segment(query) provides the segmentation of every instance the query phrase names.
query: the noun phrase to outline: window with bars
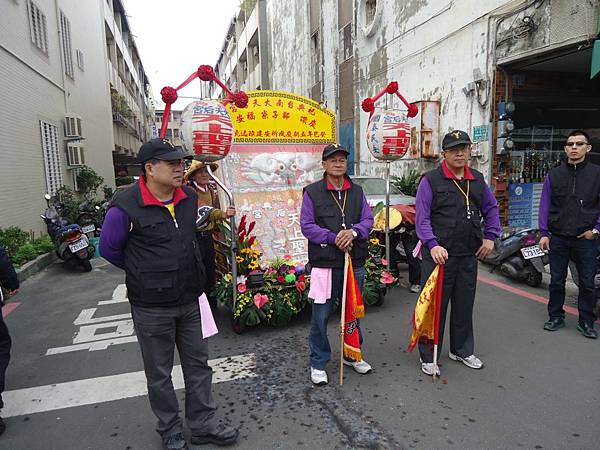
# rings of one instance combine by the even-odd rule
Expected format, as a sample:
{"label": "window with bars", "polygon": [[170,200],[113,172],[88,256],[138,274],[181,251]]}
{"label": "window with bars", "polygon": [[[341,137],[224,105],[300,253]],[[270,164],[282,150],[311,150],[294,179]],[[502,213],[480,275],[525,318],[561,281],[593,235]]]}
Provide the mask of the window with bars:
{"label": "window with bars", "polygon": [[65,68],[65,74],[72,78],[74,77],[73,55],[72,51],[71,40],[71,35],[70,22],[62,11],[60,13],[60,19],[61,45],[63,56]]}
{"label": "window with bars", "polygon": [[48,48],[47,27],[46,16],[34,2],[30,0],[27,4],[28,8],[31,40],[36,47],[45,54],[48,55]]}
{"label": "window with bars", "polygon": [[62,186],[63,182],[60,158],[60,154],[58,140],[58,128],[54,125],[44,121],[40,121],[40,127],[42,148],[45,166],[46,182],[48,194],[54,195],[58,189]]}

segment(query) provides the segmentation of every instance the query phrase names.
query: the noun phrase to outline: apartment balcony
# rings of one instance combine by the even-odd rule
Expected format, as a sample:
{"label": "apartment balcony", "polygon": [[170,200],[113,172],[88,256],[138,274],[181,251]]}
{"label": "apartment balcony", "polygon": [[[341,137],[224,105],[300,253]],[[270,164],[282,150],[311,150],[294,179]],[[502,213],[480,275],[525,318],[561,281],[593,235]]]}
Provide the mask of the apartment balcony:
{"label": "apartment balcony", "polygon": [[114,124],[115,123],[122,126],[122,127],[127,128],[130,126],[129,122],[121,113],[113,111],[112,116]]}

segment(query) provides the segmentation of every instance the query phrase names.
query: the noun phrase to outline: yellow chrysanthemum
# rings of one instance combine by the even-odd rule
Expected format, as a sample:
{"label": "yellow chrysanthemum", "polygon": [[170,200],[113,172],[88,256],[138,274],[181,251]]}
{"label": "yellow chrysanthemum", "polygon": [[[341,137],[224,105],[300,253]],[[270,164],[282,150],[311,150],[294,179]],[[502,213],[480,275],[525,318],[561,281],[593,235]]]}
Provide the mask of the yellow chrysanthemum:
{"label": "yellow chrysanthemum", "polygon": [[369,240],[370,243],[374,245],[379,245],[379,239],[377,238],[373,238]]}

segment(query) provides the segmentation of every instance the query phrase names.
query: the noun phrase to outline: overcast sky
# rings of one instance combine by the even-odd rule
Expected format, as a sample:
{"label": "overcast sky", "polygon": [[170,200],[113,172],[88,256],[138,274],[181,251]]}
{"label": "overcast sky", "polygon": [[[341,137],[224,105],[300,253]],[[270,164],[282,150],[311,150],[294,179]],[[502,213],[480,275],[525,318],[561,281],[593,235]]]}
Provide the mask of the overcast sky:
{"label": "overcast sky", "polygon": [[[239,0],[153,0],[123,0],[131,29],[135,39],[142,63],[149,78],[158,108],[162,108],[160,90],[165,86],[177,87],[181,83],[202,64],[215,65],[231,20],[239,8]],[[182,109],[193,100],[180,98],[182,96],[200,96],[200,81],[195,81],[178,92],[180,99],[174,104],[174,109]]]}

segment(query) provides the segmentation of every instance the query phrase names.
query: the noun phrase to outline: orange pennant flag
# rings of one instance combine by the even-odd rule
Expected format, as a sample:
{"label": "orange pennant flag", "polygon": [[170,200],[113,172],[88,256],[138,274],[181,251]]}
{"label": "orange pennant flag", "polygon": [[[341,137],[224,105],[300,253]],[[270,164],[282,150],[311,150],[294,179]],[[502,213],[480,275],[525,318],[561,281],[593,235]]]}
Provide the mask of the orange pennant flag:
{"label": "orange pennant flag", "polygon": [[419,340],[423,339],[434,344],[438,344],[439,338],[439,317],[443,284],[444,270],[443,265],[437,265],[429,277],[418,298],[411,323],[412,322],[413,329],[408,347],[409,352],[413,351]]}
{"label": "orange pennant flag", "polygon": [[362,356],[360,346],[360,342],[357,319],[364,317],[365,312],[364,305],[361,293],[353,271],[352,264],[350,256],[348,256],[349,262],[348,261],[347,277],[346,300],[344,320],[344,339],[343,352],[345,357],[357,361],[362,361]]}

